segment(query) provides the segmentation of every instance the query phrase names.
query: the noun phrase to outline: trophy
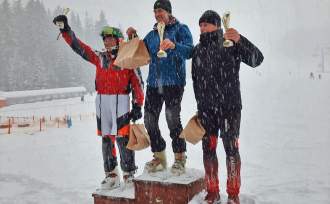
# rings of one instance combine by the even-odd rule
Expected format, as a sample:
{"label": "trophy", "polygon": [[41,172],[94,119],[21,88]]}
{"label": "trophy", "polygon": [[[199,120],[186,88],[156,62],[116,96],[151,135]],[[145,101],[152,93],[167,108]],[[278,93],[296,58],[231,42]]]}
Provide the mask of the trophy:
{"label": "trophy", "polygon": [[[224,27],[224,28],[226,32],[229,28],[230,18],[230,12],[228,11],[226,12],[225,12],[222,18],[222,20]],[[224,47],[229,47],[233,46],[233,42],[232,41],[227,39],[227,40],[224,41],[223,44]]]}
{"label": "trophy", "polygon": [[[164,36],[165,24],[164,22],[160,22],[157,24],[157,28],[160,39],[160,43],[162,43]],[[159,52],[157,54],[158,57],[161,58],[165,58],[167,57],[167,53],[163,50],[159,50]]]}

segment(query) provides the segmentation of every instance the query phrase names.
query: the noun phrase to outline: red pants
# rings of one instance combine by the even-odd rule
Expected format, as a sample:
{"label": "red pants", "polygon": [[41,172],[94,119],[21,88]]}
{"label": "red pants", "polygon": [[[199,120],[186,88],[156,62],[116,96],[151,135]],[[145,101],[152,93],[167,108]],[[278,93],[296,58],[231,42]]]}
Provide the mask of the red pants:
{"label": "red pants", "polygon": [[[237,138],[223,138],[223,144],[225,149],[226,155],[227,179],[227,192],[229,196],[236,196],[239,194],[241,183],[240,172],[241,166],[241,162],[239,152],[239,146]],[[203,164],[204,162],[206,188],[208,192],[219,192],[218,162],[217,154],[216,151],[218,139],[217,134],[213,135],[209,135],[203,138]]]}

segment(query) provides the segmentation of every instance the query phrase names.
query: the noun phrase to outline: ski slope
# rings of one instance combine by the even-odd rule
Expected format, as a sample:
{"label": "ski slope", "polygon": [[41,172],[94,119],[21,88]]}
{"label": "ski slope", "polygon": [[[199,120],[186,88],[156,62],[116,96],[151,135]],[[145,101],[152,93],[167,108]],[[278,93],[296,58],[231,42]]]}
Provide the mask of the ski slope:
{"label": "ski slope", "polygon": [[[243,103],[240,149],[242,160],[242,202],[268,204],[286,203],[295,204],[308,204],[312,203],[325,204],[330,203],[330,161],[328,157],[330,141],[330,94],[329,90],[330,82],[330,76],[324,75],[321,80],[312,80],[307,77],[300,77],[289,75],[278,78],[262,75],[242,67],[241,76],[241,84]],[[96,124],[93,119],[81,121],[73,121],[73,128],[51,128],[43,132],[36,132],[32,134],[0,134],[0,204],[13,203],[17,204],[34,203],[64,204],[72,202],[82,204],[93,203],[92,193],[98,188],[103,176],[103,170],[100,138],[96,136]],[[94,112],[93,96],[88,96],[83,104],[79,98],[18,105],[0,109],[0,116],[23,115],[56,115]],[[184,125],[196,111],[191,81],[188,80],[182,104],[182,119]],[[203,170],[201,143],[194,146],[188,143],[187,162],[188,167]],[[218,150],[221,193],[225,196],[225,155],[222,145],[218,145]],[[160,126],[163,135],[167,141],[167,153],[169,157],[169,164],[174,160],[171,153],[169,133],[165,120],[164,112],[161,113]],[[149,149],[136,152],[136,161],[139,168],[137,174],[142,174],[144,163],[152,157]],[[203,198],[203,192],[192,200],[189,204],[199,204]]]}

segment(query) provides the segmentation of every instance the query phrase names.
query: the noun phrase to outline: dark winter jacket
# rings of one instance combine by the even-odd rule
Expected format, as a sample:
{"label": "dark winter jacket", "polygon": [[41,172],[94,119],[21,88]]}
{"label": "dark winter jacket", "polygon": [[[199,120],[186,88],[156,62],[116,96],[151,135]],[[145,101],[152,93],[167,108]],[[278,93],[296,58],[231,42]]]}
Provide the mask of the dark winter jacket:
{"label": "dark winter jacket", "polygon": [[133,102],[142,107],[144,99],[143,87],[143,83],[142,78],[140,73],[138,69],[132,70],[120,68],[115,68],[114,64],[114,59],[111,59],[108,53],[104,52],[100,52],[94,51],[87,45],[81,41],[77,38],[72,30],[66,32],[61,32],[64,39],[70,46],[74,51],[86,60],[91,63],[95,65],[96,69],[96,77],[95,81],[96,87],[98,94],[115,95],[124,95],[129,94],[132,87],[133,91]]}
{"label": "dark winter jacket", "polygon": [[222,30],[218,30],[213,32],[201,34],[200,37],[200,43],[196,45],[193,51],[192,62],[192,73],[193,85],[198,111],[202,112],[216,108],[235,109],[239,110],[242,108],[239,77],[240,63],[243,62],[252,67],[256,67],[261,64],[263,60],[263,56],[259,49],[243,36],[241,34],[239,42],[234,44],[234,46],[227,48],[223,47],[223,43],[224,39]]}
{"label": "dark winter jacket", "polygon": [[186,82],[185,60],[191,58],[191,54],[193,49],[193,43],[192,36],[188,27],[172,17],[171,21],[165,28],[164,39],[169,39],[175,43],[175,49],[171,50],[171,49],[166,50],[167,54],[167,58],[158,58],[157,53],[159,50],[160,40],[157,29],[157,25],[156,23],[152,31],[150,31],[144,39],[144,41],[151,57],[151,61],[149,67],[149,72],[147,82],[148,86],[154,87],[176,85],[180,85],[184,86]]}

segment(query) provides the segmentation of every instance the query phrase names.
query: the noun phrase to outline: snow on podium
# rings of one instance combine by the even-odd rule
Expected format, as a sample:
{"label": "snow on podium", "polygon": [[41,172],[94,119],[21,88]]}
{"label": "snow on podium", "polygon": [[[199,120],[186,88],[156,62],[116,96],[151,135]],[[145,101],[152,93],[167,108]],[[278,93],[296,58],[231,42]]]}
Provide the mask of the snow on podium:
{"label": "snow on podium", "polygon": [[120,187],[116,189],[108,191],[104,190],[97,190],[93,194],[94,200],[94,204],[164,204],[187,204],[196,195],[203,191],[204,187],[204,172],[194,169],[187,169],[185,174],[179,176],[175,176],[170,173],[170,171],[151,173],[144,173],[133,180],[133,186]]}

